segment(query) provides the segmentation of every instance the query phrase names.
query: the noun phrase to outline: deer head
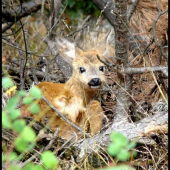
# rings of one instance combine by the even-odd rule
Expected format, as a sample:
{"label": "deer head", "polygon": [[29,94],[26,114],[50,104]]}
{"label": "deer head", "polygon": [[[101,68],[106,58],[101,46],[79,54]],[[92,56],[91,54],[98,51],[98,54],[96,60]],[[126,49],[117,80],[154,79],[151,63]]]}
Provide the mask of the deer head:
{"label": "deer head", "polygon": [[72,65],[73,69],[73,73],[70,81],[74,81],[75,84],[80,84],[82,88],[88,91],[95,91],[100,88],[102,87],[102,86],[105,82],[105,78],[104,73],[105,67],[103,63],[98,60],[97,55],[99,55],[102,60],[108,59],[110,56],[109,46],[108,39],[110,32],[107,35],[101,39],[99,43],[95,47],[88,51],[84,51],[79,48],[73,43],[70,42],[64,38],[60,37],[56,39],[57,47],[58,50],[60,55],[62,56],[64,60]]}

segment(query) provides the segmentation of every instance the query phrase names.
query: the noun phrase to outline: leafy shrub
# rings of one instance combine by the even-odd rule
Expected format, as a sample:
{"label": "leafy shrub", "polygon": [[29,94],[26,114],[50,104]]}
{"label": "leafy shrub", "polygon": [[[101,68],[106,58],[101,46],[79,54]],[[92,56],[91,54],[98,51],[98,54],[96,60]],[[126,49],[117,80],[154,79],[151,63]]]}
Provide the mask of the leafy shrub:
{"label": "leafy shrub", "polygon": [[[133,142],[129,142],[127,137],[126,137],[120,133],[118,132],[112,132],[110,135],[111,141],[112,141],[109,145],[107,149],[108,153],[112,156],[116,157],[117,159],[118,160],[123,161],[127,161],[129,159],[130,155],[135,157],[136,153],[135,151],[131,151],[131,149],[132,149],[136,146],[136,142],[132,141]],[[118,165],[120,166],[110,167],[107,168],[102,170],[134,170],[134,168],[130,167],[127,165]]]}
{"label": "leafy shrub", "polygon": [[100,13],[100,12],[97,8],[93,3],[92,1],[75,0],[74,0],[64,0],[63,3],[64,5],[68,5],[66,11],[66,15],[67,13],[69,17],[70,16],[71,19],[77,19],[83,15],[92,15],[96,17],[98,17]]}
{"label": "leafy shrub", "polygon": [[[26,97],[26,92],[22,90],[18,91],[14,96],[10,98],[2,112],[2,127],[12,131],[13,132],[18,135],[16,139],[14,141],[14,146],[16,150],[17,152],[16,152],[12,151],[8,151],[2,155],[2,163],[8,162],[9,164],[8,170],[18,170],[22,169],[27,170],[29,169],[34,170],[45,170],[44,166],[47,168],[52,169],[56,169],[59,163],[58,159],[56,157],[51,151],[44,151],[41,156],[41,159],[42,165],[35,164],[31,163],[26,164],[23,168],[14,163],[19,161],[23,158],[24,154],[25,153],[31,151],[34,147],[36,143],[36,135],[34,131],[30,126],[26,124],[25,120],[24,120],[20,118],[21,114],[21,112],[17,107],[21,102],[25,104],[30,105],[29,110],[32,114],[35,114],[39,112],[39,106],[33,101],[36,99],[40,99],[42,98],[42,94],[40,90],[35,86],[33,86],[30,90],[30,95]],[[12,81],[9,77],[4,77],[2,80],[2,86],[4,90],[7,90],[8,88],[12,88],[14,85]],[[16,153],[20,153],[19,157]]]}

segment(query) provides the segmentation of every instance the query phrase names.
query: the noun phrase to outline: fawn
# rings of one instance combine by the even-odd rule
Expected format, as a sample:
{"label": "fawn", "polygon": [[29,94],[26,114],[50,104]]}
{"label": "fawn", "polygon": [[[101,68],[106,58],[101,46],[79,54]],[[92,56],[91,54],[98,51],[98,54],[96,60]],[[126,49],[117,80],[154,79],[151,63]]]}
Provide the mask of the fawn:
{"label": "fawn", "polygon": [[[93,135],[100,131],[102,125],[102,121],[104,117],[103,110],[101,106],[99,101],[95,100],[91,100],[95,93],[100,89],[101,89],[105,82],[105,77],[104,72],[105,68],[103,63],[98,60],[97,56],[98,54],[102,60],[108,54],[106,46],[107,44],[107,39],[108,35],[105,36],[97,46],[95,49],[87,51],[83,51],[70,42],[64,38],[57,38],[56,42],[59,53],[67,62],[71,63],[73,69],[73,73],[71,77],[65,84],[48,82],[42,82],[37,85],[41,90],[45,98],[63,114],[69,120],[79,127],[92,135]],[[44,114],[48,117],[51,129],[55,131],[57,126],[59,128],[59,135],[65,139],[70,139],[74,134],[78,134],[78,131],[62,119],[51,109],[47,105],[42,99],[39,103],[42,113],[44,110],[48,111]],[[36,120],[44,122],[44,118],[40,116],[39,117],[39,118],[37,115],[33,116]]]}

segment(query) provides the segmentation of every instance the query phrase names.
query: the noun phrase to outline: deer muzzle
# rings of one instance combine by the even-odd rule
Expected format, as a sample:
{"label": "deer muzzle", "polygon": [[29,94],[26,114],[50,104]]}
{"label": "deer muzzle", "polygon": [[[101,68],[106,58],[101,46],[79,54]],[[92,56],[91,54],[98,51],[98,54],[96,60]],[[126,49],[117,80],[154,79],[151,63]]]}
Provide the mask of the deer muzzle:
{"label": "deer muzzle", "polygon": [[90,87],[90,88],[95,89],[99,88],[102,83],[100,79],[98,78],[94,78],[90,80],[88,84]]}

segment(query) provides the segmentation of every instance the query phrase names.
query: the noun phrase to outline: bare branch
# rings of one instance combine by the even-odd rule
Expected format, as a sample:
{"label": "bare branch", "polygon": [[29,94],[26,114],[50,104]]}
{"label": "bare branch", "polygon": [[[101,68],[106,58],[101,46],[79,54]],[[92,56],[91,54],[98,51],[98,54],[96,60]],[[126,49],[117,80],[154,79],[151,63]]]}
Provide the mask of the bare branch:
{"label": "bare branch", "polygon": [[[49,101],[44,97],[41,99],[53,110],[57,113],[60,117],[61,118],[65,121],[70,125],[73,127],[77,130],[83,133],[84,134],[85,132],[80,128],[67,119],[62,113],[49,103]],[[88,138],[90,136],[87,134],[85,134]]]}
{"label": "bare branch", "polygon": [[[22,90],[24,86],[24,76],[22,76],[23,72],[24,69],[23,69],[25,62],[24,64],[25,59],[25,55],[23,51],[19,50],[18,51],[20,55],[20,71],[18,70],[20,74],[20,80],[21,78],[20,87]],[[12,44],[18,48],[21,49],[20,45],[9,38],[7,37],[3,37],[3,39],[4,39]]]}
{"label": "bare branch", "polygon": [[8,22],[4,24],[2,24],[2,33],[3,33],[10,28],[11,28],[14,23],[15,22]]}
{"label": "bare branch", "polygon": [[114,121],[121,120],[120,118],[122,118],[125,120],[123,121],[128,121],[128,117],[129,109],[131,102],[130,96],[132,81],[132,76],[128,74],[122,73],[122,69],[120,68],[124,68],[125,69],[129,67],[128,56],[128,31],[129,23],[128,23],[126,14],[127,8],[127,1],[118,0],[116,1],[115,2],[115,14],[116,12],[115,20],[114,24],[115,24],[114,28],[115,32],[115,47],[116,61],[118,80],[120,85],[118,88],[118,93],[116,105],[116,109],[114,119]]}
{"label": "bare branch", "polygon": [[[29,58],[30,65],[30,69],[32,73],[33,78],[36,84],[38,83],[38,80],[35,74],[35,70],[32,56],[33,55],[27,54]],[[30,51],[29,40],[28,32],[26,26],[28,24],[24,25],[23,29],[25,34],[25,42],[27,47],[27,51]]]}
{"label": "bare branch", "polygon": [[[26,53],[26,51],[22,49],[22,48],[17,46],[13,44],[15,42],[13,41],[8,41],[9,38],[7,38],[3,36],[2,39],[3,39],[11,43],[12,44],[10,44],[3,42],[4,43],[7,45],[8,45],[21,51],[22,52]],[[31,51],[27,51],[28,54],[35,55],[39,57],[47,57],[50,55],[40,55],[36,53],[38,52]]]}
{"label": "bare branch", "polygon": [[104,64],[109,67],[114,67],[115,65],[108,63],[101,59],[99,55],[97,53],[97,56],[98,60]]}
{"label": "bare branch", "polygon": [[[64,82],[64,80],[62,76],[58,76],[49,74],[47,75],[52,79],[56,81],[59,81],[60,79],[60,82]],[[19,69],[17,69],[11,66],[7,65],[4,65],[3,63],[2,67],[7,68],[5,69],[11,70],[17,74],[19,74],[20,70],[19,72]],[[44,72],[40,71],[37,70],[35,73],[36,76],[40,78],[45,78],[45,76]],[[31,71],[27,71],[26,77],[32,75]]]}
{"label": "bare branch", "polygon": [[[96,135],[92,138],[87,138],[86,140],[80,141],[76,144],[73,146],[75,146],[80,150],[86,150],[89,154],[93,152],[95,150],[100,150],[100,148],[105,148],[109,145],[110,141],[110,133],[114,131],[115,131],[119,132],[125,135],[129,140],[133,140],[135,139],[138,143],[142,143],[151,145],[155,144],[155,141],[151,139],[148,135],[152,135],[150,133],[148,134],[146,133],[150,127],[157,129],[156,127],[164,125],[167,125],[168,121],[168,114],[163,112],[156,112],[154,116],[150,117],[147,117],[138,122],[134,123],[128,123],[121,120],[118,121],[120,122],[113,123],[111,127],[102,133]],[[167,128],[165,130],[159,133],[163,133],[167,132]],[[88,147],[86,149],[86,144],[84,143],[88,143]],[[156,134],[159,131],[155,131]]]}
{"label": "bare branch", "polygon": [[129,8],[127,12],[127,19],[129,22],[133,14],[136,9],[137,6],[139,2],[139,0],[135,0],[133,1],[132,2],[132,3]]}
{"label": "bare branch", "polygon": [[152,72],[157,71],[161,71],[164,75],[168,77],[168,67],[163,66],[159,65],[161,66],[146,67],[138,68],[130,68],[130,67],[125,69],[125,73],[132,75],[133,74],[141,74],[147,72],[154,71]]}
{"label": "bare branch", "polygon": [[31,14],[32,13],[38,11],[41,7],[42,0],[32,0],[32,1],[25,3],[22,4],[22,9],[21,6],[14,8],[14,10],[4,9],[2,9],[2,18],[7,22],[15,22],[22,18],[23,17],[24,17]]}
{"label": "bare branch", "polygon": [[113,13],[114,9],[114,4],[112,0],[93,0],[93,2],[98,8],[102,13],[108,20],[113,27],[114,27],[114,17],[115,17]]}
{"label": "bare branch", "polygon": [[80,31],[87,27],[90,23],[90,22],[85,25],[70,33],[65,36],[68,37],[74,35],[75,33]]}
{"label": "bare branch", "polygon": [[63,0],[52,0],[51,4],[52,8],[51,9],[52,13],[51,20],[51,27],[50,36],[49,34],[50,39],[57,37],[56,36],[56,29],[58,21],[60,7],[61,5],[61,1]]}
{"label": "bare branch", "polygon": [[162,46],[158,41],[156,34],[156,24],[161,15],[164,15],[167,11],[168,13],[168,9],[166,9],[166,10],[162,12],[163,11],[159,11],[159,12],[156,17],[153,23],[153,27],[152,25],[153,31],[153,38],[156,45],[160,48],[162,56],[167,60],[168,60],[168,58],[165,52],[164,51],[163,47]]}

